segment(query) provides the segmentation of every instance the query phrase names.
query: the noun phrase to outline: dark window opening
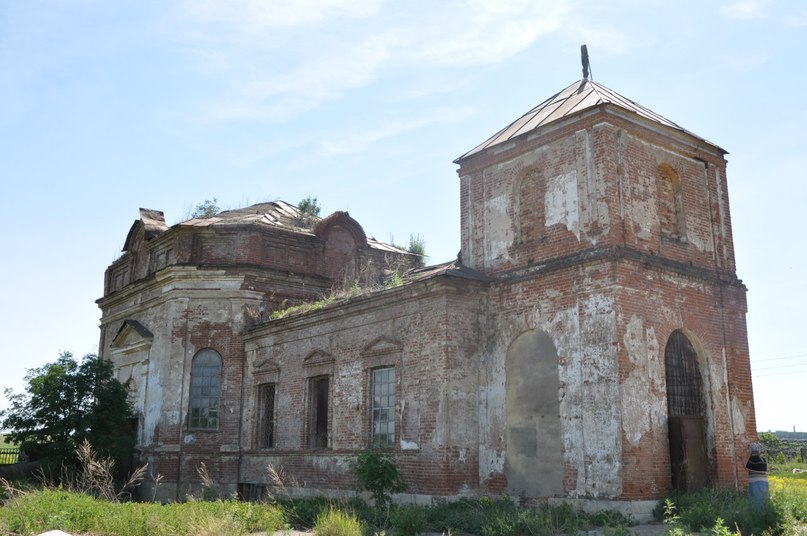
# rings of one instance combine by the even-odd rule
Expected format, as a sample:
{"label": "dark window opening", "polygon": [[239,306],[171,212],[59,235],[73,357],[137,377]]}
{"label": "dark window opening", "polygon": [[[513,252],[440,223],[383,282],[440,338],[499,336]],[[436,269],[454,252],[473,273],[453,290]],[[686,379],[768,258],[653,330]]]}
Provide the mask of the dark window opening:
{"label": "dark window opening", "polygon": [[262,484],[246,483],[238,483],[238,496],[241,501],[258,502],[262,502],[266,494],[266,486]]}
{"label": "dark window opening", "polygon": [[310,448],[321,449],[328,447],[329,381],[328,376],[323,376],[309,379],[309,418],[308,422],[309,434],[308,442]]}
{"label": "dark window opening", "polygon": [[274,431],[275,427],[275,384],[264,384],[259,387],[259,394],[258,398],[259,408],[259,448],[264,449],[273,448],[275,445]]}

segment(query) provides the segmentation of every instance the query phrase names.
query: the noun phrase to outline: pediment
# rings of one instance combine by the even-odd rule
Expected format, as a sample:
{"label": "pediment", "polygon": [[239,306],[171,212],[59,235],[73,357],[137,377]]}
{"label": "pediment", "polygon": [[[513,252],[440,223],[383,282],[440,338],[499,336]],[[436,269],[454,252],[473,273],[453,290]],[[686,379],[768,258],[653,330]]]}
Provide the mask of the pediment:
{"label": "pediment", "polygon": [[361,355],[364,356],[371,356],[380,355],[398,352],[402,351],[402,346],[400,342],[383,336],[375,339],[362,350]]}
{"label": "pediment", "polygon": [[314,228],[314,233],[327,243],[332,232],[340,230],[350,235],[356,245],[360,247],[367,245],[367,236],[360,224],[350,216],[348,212],[341,211],[337,211],[317,223]]}
{"label": "pediment", "polygon": [[110,346],[114,349],[126,349],[146,344],[151,344],[153,338],[153,334],[139,322],[135,320],[127,319],[123,323],[112,341]]}
{"label": "pediment", "polygon": [[168,230],[165,220],[163,212],[150,209],[140,208],[140,219],[134,221],[125,241],[122,251],[126,252],[138,250],[144,241],[148,241],[162,233]]}
{"label": "pediment", "polygon": [[254,371],[262,373],[267,372],[278,372],[280,368],[276,361],[268,358],[261,358],[256,360],[254,364]]}
{"label": "pediment", "polygon": [[335,361],[334,357],[330,354],[322,350],[316,349],[311,352],[304,358],[303,363],[303,367],[308,367],[333,364]]}

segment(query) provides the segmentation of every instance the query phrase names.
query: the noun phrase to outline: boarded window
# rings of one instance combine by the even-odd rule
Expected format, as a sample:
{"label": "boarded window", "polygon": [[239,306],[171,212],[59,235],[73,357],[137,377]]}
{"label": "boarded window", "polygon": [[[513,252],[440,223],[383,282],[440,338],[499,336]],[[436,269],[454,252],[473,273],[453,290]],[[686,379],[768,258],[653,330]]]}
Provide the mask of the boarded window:
{"label": "boarded window", "polygon": [[218,429],[218,423],[221,379],[222,359],[217,351],[210,349],[203,349],[193,357],[191,371],[189,423],[190,428],[199,429]]}
{"label": "boarded window", "polygon": [[274,383],[259,385],[258,401],[259,405],[259,412],[258,416],[259,420],[258,436],[259,448],[264,449],[273,448],[275,445],[274,431],[275,427],[275,399],[276,387]]}
{"label": "boarded window", "polygon": [[395,430],[394,409],[396,401],[396,388],[395,369],[391,367],[372,370],[372,421],[371,444],[373,448],[393,448],[395,441]]}
{"label": "boarded window", "polygon": [[309,379],[309,395],[308,444],[310,448],[319,449],[328,447],[329,383],[329,376],[320,376]]}

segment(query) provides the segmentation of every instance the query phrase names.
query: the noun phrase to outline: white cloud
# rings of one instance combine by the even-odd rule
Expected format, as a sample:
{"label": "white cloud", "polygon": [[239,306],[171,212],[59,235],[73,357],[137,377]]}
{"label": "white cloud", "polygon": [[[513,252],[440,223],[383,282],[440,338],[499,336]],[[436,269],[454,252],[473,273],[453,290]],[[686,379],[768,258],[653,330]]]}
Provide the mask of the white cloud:
{"label": "white cloud", "polygon": [[327,138],[321,142],[323,153],[327,155],[344,154],[357,154],[366,151],[370,145],[408,131],[419,129],[432,124],[457,122],[475,113],[475,110],[468,108],[438,110],[427,116],[420,118],[390,121],[370,129],[341,133],[337,136]]}
{"label": "white cloud", "polygon": [[260,32],[272,27],[297,26],[320,22],[330,17],[363,18],[376,14],[382,0],[230,0],[226,1],[216,0],[184,0],[183,10],[198,21],[204,23],[214,23],[229,27],[235,31],[248,32]]}
{"label": "white cloud", "polygon": [[542,36],[559,29],[573,0],[514,0],[506,2],[479,0],[430,1],[382,4],[382,0],[306,0],[301,2],[248,0],[224,2],[204,0],[182,4],[187,16],[182,17],[181,40],[200,69],[226,83],[223,95],[216,96],[207,106],[207,117],[216,120],[285,120],[344,94],[375,82],[383,72],[411,68],[439,70],[446,68],[495,64],[523,51]]}
{"label": "white cloud", "polygon": [[750,20],[762,18],[767,15],[766,10],[769,0],[736,0],[736,1],[725,4],[719,7],[719,13],[725,17],[742,20]]}
{"label": "white cloud", "polygon": [[481,65],[501,62],[527,48],[543,35],[557,30],[568,11],[569,2],[524,0],[505,2],[494,2],[483,0],[465,0],[444,4],[434,4],[441,7],[406,26],[406,56],[415,61],[422,61],[438,65]]}

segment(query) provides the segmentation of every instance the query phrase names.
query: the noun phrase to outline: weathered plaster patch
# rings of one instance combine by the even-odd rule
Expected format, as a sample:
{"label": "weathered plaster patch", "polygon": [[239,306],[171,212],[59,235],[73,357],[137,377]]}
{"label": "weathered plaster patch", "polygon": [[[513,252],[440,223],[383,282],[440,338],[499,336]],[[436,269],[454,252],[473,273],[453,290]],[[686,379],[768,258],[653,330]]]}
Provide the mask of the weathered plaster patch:
{"label": "weathered plaster patch", "polygon": [[404,439],[400,439],[400,446],[401,450],[419,450],[419,444],[413,441],[408,441]]}
{"label": "weathered plaster patch", "polygon": [[632,177],[633,181],[631,192],[631,218],[634,224],[634,229],[637,236],[641,239],[647,239],[651,238],[653,228],[657,226],[659,221],[656,204],[657,200],[656,189],[656,185],[654,177],[641,174],[637,176]]}
{"label": "weathered plaster patch", "polygon": [[621,436],[619,432],[618,387],[615,345],[616,320],[613,297],[593,294],[580,304],[581,316],[572,313],[563,315],[563,320],[570,323],[566,329],[558,327],[556,333],[565,331],[573,337],[563,336],[564,342],[558,342],[560,361],[561,415],[563,415],[562,438],[567,466],[577,468],[575,485],[568,493],[574,497],[616,497],[621,493],[620,468]]}
{"label": "weathered plaster patch", "polygon": [[562,224],[579,239],[580,235],[579,224],[579,203],[577,185],[577,172],[573,170],[567,173],[556,176],[547,180],[547,189],[544,201],[545,219],[545,225],[548,227],[555,224]]}
{"label": "weathered plaster patch", "polygon": [[661,381],[664,376],[663,363],[660,357],[659,344],[653,327],[644,328],[642,319],[633,314],[627,325],[623,341],[632,369],[622,385],[621,412],[622,429],[629,444],[634,447],[638,445],[644,435],[663,425],[666,420],[666,405],[664,395],[666,387]]}
{"label": "weathered plaster patch", "polygon": [[743,404],[736,398],[732,398],[732,409],[733,429],[736,431],[744,431],[746,428],[746,422],[750,413],[751,408],[749,403]]}
{"label": "weathered plaster patch", "polygon": [[480,445],[479,454],[479,463],[480,467],[479,472],[481,478],[484,479],[498,473],[503,473],[505,464],[505,449],[500,449],[490,448],[485,445]]}
{"label": "weathered plaster patch", "polygon": [[489,200],[486,206],[485,218],[487,231],[484,236],[487,260],[493,260],[509,258],[507,251],[508,245],[513,242],[512,230],[512,226],[508,212],[508,202],[509,196],[502,194]]}

